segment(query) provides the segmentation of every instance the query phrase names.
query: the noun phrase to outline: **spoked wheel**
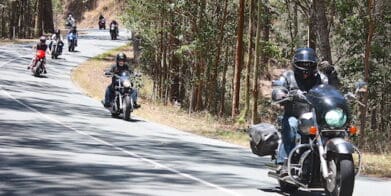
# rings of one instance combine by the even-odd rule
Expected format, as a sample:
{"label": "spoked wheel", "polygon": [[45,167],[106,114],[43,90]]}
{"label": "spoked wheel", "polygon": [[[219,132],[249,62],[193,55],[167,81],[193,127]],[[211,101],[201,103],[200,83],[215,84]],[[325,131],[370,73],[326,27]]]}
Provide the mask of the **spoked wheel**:
{"label": "spoked wheel", "polygon": [[354,163],[351,154],[333,154],[328,160],[328,169],[331,174],[330,179],[326,180],[325,186],[326,196],[351,196],[353,193],[355,176],[354,167]]}

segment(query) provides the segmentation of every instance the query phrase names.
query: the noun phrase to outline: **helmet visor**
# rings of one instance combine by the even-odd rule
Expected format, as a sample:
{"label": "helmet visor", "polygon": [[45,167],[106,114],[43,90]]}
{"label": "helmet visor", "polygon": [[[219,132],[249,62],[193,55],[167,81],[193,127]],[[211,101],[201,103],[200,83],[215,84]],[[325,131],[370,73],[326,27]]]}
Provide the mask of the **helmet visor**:
{"label": "helmet visor", "polygon": [[316,63],[310,62],[296,62],[295,65],[295,67],[299,69],[304,71],[315,70],[316,68]]}

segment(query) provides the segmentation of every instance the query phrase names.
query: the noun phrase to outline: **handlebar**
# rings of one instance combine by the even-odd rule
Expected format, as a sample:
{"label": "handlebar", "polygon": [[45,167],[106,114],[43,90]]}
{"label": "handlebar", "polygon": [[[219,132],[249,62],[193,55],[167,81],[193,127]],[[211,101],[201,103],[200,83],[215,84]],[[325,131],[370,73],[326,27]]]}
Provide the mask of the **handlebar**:
{"label": "handlebar", "polygon": [[299,90],[294,90],[290,91],[287,95],[288,96],[280,100],[272,102],[272,104],[278,104],[289,101],[294,101],[292,100],[297,99],[302,100],[311,105],[311,103],[307,98],[305,95],[305,92],[303,92]]}

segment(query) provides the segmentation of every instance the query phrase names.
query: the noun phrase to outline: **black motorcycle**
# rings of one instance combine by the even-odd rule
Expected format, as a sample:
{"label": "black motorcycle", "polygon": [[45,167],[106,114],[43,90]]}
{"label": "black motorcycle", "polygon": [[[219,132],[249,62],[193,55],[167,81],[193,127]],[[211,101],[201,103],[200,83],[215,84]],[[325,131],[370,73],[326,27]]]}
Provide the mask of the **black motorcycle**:
{"label": "black motorcycle", "polygon": [[116,40],[118,36],[118,25],[116,24],[110,24],[110,32],[111,40]]}
{"label": "black motorcycle", "polygon": [[75,48],[77,44],[77,34],[72,32],[70,32],[70,34],[69,32],[67,36],[68,44],[68,51],[70,52],[74,52],[75,50]]}
{"label": "black motorcycle", "polygon": [[[295,191],[299,188],[310,189],[308,190],[323,188],[328,196],[351,196],[354,188],[355,175],[359,173],[361,162],[361,155],[358,149],[353,144],[348,141],[349,136],[356,134],[357,129],[352,124],[347,101],[350,97],[357,100],[352,92],[344,95],[333,87],[328,85],[320,85],[315,87],[306,93],[299,93],[296,91],[291,91],[286,98],[274,103],[276,104],[283,103],[287,101],[300,101],[308,106],[301,109],[299,120],[299,129],[295,139],[296,145],[293,150],[289,153],[288,158],[284,163],[285,172],[275,170],[268,173],[270,177],[276,178],[279,182],[282,191],[290,193]],[[274,160],[281,145],[281,138],[276,126],[264,123],[252,126],[248,131],[251,139],[250,144],[253,153],[260,156],[271,155]],[[366,83],[359,83],[356,89],[365,89]],[[352,155],[358,153],[357,165],[356,166]],[[282,117],[279,117],[278,128],[281,132]]]}
{"label": "black motorcycle", "polygon": [[106,29],[106,22],[104,18],[102,19],[100,19],[98,23],[99,29],[99,30]]}
{"label": "black motorcycle", "polygon": [[50,45],[51,57],[53,59],[57,59],[60,54],[61,56],[63,48],[64,44],[61,40],[56,41],[54,40],[53,40]]}
{"label": "black motorcycle", "polygon": [[131,113],[134,109],[133,102],[131,95],[133,91],[133,87],[131,82],[131,78],[132,76],[129,71],[124,71],[118,74],[113,74],[109,72],[105,72],[106,77],[114,76],[115,78],[114,91],[114,98],[110,108],[109,109],[113,117],[118,117],[122,112],[123,116],[123,119],[127,121],[131,119]]}

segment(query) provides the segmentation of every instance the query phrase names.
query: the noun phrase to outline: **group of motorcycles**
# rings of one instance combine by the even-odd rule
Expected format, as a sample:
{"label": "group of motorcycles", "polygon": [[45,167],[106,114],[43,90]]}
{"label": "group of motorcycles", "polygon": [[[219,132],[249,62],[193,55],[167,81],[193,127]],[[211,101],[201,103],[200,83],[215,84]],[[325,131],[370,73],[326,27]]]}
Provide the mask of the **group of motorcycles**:
{"label": "group of motorcycles", "polygon": [[[274,169],[268,173],[270,177],[277,179],[283,192],[292,193],[300,188],[309,190],[322,188],[328,196],[351,196],[353,193],[355,177],[360,171],[361,159],[361,154],[357,147],[350,142],[350,138],[356,134],[357,129],[352,122],[352,116],[349,110],[349,101],[354,101],[361,104],[356,97],[358,93],[366,90],[367,86],[366,82],[356,82],[356,93],[348,93],[344,95],[339,91],[330,85],[320,85],[313,88],[306,93],[298,95],[294,92],[290,92],[287,97],[274,104],[280,104],[298,97],[308,106],[299,118],[299,129],[296,138],[296,144],[293,150],[289,153],[282,170]],[[281,146],[282,116],[278,118],[277,126],[265,123],[260,123],[249,128],[248,133],[250,137],[250,145],[253,153],[259,156],[271,156],[274,160]],[[275,81],[272,86],[277,86],[282,85]],[[352,154],[357,154],[356,159]]]}
{"label": "group of motorcycles", "polygon": [[[46,51],[41,50],[37,50],[35,56],[35,66],[33,66],[31,70],[34,76],[38,77],[42,75],[43,74],[45,70],[46,56]],[[50,54],[52,59],[58,59],[58,57],[62,54],[64,45],[64,42],[60,40],[49,40],[52,42],[49,44],[49,48]],[[68,51],[70,52],[74,52],[76,47],[78,38],[77,34],[71,31],[67,33]]]}
{"label": "group of motorcycles", "polygon": [[[109,27],[109,29],[111,40],[116,40],[118,38],[119,32],[118,23],[114,22],[112,22]],[[100,18],[98,24],[99,30],[106,30],[106,22],[105,18]]]}

